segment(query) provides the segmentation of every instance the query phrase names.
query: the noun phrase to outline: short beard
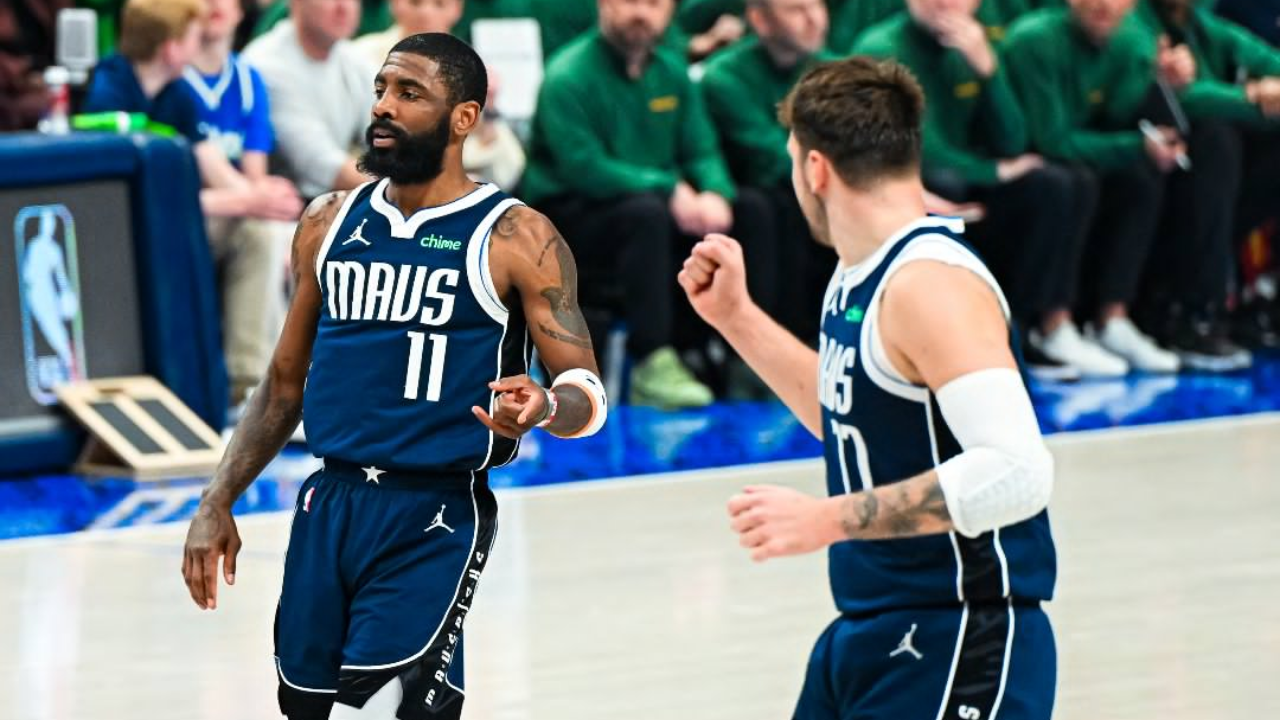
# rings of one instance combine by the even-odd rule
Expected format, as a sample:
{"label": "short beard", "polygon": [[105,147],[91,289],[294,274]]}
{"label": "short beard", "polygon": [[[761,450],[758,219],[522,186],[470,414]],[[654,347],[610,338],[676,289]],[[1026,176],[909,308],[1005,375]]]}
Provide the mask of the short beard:
{"label": "short beard", "polygon": [[[366,150],[359,159],[357,167],[360,171],[372,176],[386,178],[398,185],[408,185],[426,183],[438,177],[443,171],[444,156],[451,138],[447,115],[432,129],[420,134],[408,134],[388,121],[381,118],[375,119],[366,130]],[[372,132],[376,129],[382,129],[394,134],[396,142],[392,148],[374,148]]]}

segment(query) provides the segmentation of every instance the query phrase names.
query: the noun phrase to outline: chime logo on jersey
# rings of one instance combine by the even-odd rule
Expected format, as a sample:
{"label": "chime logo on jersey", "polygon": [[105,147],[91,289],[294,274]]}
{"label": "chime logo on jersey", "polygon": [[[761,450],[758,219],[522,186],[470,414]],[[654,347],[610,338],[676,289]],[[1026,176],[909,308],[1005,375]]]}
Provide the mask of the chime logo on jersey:
{"label": "chime logo on jersey", "polygon": [[69,382],[84,379],[87,374],[84,347],[84,335],[74,219],[65,204],[23,207],[16,215],[14,223],[24,353],[28,390],[36,401],[47,406],[56,403],[55,387]]}
{"label": "chime logo on jersey", "polygon": [[330,261],[325,264],[325,282],[330,318],[341,321],[372,320],[397,323],[416,322],[430,326],[445,325],[453,315],[456,289],[460,279],[460,270],[450,268],[432,269],[424,266],[375,262],[366,266],[358,261]]}

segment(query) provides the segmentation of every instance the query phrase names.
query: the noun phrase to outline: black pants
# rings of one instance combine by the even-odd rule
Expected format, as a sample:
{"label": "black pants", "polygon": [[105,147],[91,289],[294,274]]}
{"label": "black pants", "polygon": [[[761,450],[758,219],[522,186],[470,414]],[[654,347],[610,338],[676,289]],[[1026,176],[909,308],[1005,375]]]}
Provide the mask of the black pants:
{"label": "black pants", "polygon": [[818,244],[813,237],[790,182],[764,190],[772,202],[776,214],[779,249],[778,281],[779,293],[775,319],[803,342],[816,348],[820,329],[823,296],[838,262],[834,249]]}
{"label": "black pants", "polygon": [[925,179],[932,191],[954,201],[982,203],[986,209],[984,220],[966,227],[966,236],[980,252],[1005,293],[1016,319],[1033,325],[1048,311],[1073,307],[1076,301],[1084,242],[1097,206],[1099,189],[1096,178],[1086,170],[1071,166],[1047,164],[1014,181],[989,187],[969,187],[936,175]]}
{"label": "black pants", "polygon": [[1100,188],[1098,208],[1085,250],[1082,275],[1082,308],[1090,316],[1104,305],[1115,304],[1131,305],[1137,297],[1144,270],[1147,266],[1155,239],[1165,190],[1165,178],[1150,162],[1144,161],[1113,171],[1100,172],[1096,175]]}
{"label": "black pants", "polygon": [[1242,145],[1242,179],[1236,217],[1234,238],[1239,242],[1245,239],[1246,235],[1267,219],[1280,219],[1280,130],[1269,129],[1263,130],[1249,128],[1241,131]]}
{"label": "black pants", "polygon": [[[580,294],[584,307],[600,301],[620,307],[629,327],[628,352],[638,360],[664,346],[691,347],[710,335],[708,328],[696,318],[675,278],[692,245],[700,239],[686,236],[676,226],[666,197],[651,192],[601,200],[591,200],[570,195],[541,202],[537,209],[546,214],[566,238],[580,266]],[[763,193],[742,187],[732,205],[734,221],[730,234],[742,244],[750,292],[764,310],[774,313],[777,302],[777,247],[773,211]]]}

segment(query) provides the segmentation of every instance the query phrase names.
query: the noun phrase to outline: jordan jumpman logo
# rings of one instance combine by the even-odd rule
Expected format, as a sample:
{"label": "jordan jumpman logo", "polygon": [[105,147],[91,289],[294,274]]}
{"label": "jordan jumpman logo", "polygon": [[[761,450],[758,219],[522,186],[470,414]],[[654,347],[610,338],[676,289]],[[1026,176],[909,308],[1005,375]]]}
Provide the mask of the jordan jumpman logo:
{"label": "jordan jumpman logo", "polygon": [[423,532],[429,532],[434,529],[441,528],[452,534],[455,532],[453,528],[449,527],[444,521],[443,516],[444,511],[447,506],[442,504],[441,508],[430,525]]}

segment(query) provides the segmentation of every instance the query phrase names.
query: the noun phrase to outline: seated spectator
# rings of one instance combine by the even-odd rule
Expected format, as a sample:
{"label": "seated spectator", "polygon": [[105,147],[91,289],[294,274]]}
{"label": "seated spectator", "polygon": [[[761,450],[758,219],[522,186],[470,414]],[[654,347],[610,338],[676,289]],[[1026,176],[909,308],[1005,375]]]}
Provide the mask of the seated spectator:
{"label": "seated spectator", "polygon": [[[1086,254],[1083,277],[1093,281],[1084,303],[1093,316],[1093,334],[1101,345],[1141,370],[1170,371],[1179,365],[1208,370],[1230,370],[1249,364],[1250,356],[1228,340],[1219,315],[1227,290],[1230,261],[1230,217],[1238,180],[1238,156],[1223,128],[1206,122],[1193,125],[1189,138],[1179,136],[1157,80],[1178,90],[1193,79],[1185,67],[1190,55],[1158,51],[1152,36],[1131,13],[1134,0],[1071,0],[1069,9],[1046,9],[1023,17],[1012,28],[1005,44],[1005,63],[1026,114],[1034,149],[1055,160],[1086,165],[1098,176],[1101,187],[1100,202]],[[1145,273],[1156,285],[1144,297],[1150,312],[1144,327],[1177,354],[1172,355],[1138,330],[1129,313]],[[1151,138],[1138,129],[1144,119],[1157,124]],[[1178,170],[1179,158],[1190,156],[1190,170]]]}
{"label": "seated spectator", "polygon": [[[200,51],[205,0],[129,0],[124,9],[118,55],[105,58],[94,72],[84,109],[88,112],[114,111],[143,112],[154,121],[171,126],[191,143],[205,188],[201,193],[201,206],[209,221],[209,235],[222,283],[225,349],[232,388],[232,403],[239,403],[265,372],[274,339],[261,310],[279,295],[283,250],[270,234],[241,229],[243,218],[295,219],[303,206],[290,187],[266,178],[251,180],[232,165],[220,146],[206,137],[193,91],[181,80],[186,66]],[[215,15],[223,14],[219,22],[227,23],[225,9],[215,2]]]}
{"label": "seated spectator", "polygon": [[849,54],[863,31],[904,11],[904,0],[831,0],[829,4],[831,18],[828,47],[838,54]]}
{"label": "seated spectator", "polygon": [[246,47],[244,58],[261,73],[268,90],[277,145],[273,160],[281,174],[296,184],[305,201],[329,191],[350,189],[370,179],[357,170],[355,152],[362,144],[372,105],[372,81],[377,68],[364,62],[347,40],[356,29],[360,6],[358,0],[290,0],[291,16]]}
{"label": "seated spectator", "polygon": [[450,33],[462,16],[464,0],[390,0],[390,9],[396,23],[386,30],[361,36],[351,44],[370,67],[381,67],[394,45],[407,36],[422,33]]}
{"label": "seated spectator", "polygon": [[780,253],[778,275],[791,297],[778,308],[781,324],[804,341],[816,346],[823,293],[837,261],[833,250],[815,242],[804,242],[810,233],[791,183],[791,160],[786,148],[788,132],[777,119],[777,107],[802,74],[816,62],[836,58],[825,50],[829,16],[823,0],[748,0],[746,18],[754,34],[707,61],[701,85],[712,118],[718,130],[724,155],[737,184],[761,190],[771,199],[778,221],[778,233],[787,240],[788,252]]}
{"label": "seated spectator", "polygon": [[[1140,7],[1140,16],[1154,32],[1165,34],[1175,45],[1184,45],[1195,59],[1196,77],[1181,93],[1183,104],[1192,122],[1221,119],[1230,121],[1241,134],[1243,145],[1243,171],[1233,236],[1239,242],[1264,221],[1276,219],[1280,194],[1280,51],[1246,30],[1187,0],[1144,0]],[[1280,303],[1246,285],[1241,293],[1243,302],[1235,313],[1234,336],[1239,342],[1256,347],[1280,347]]]}
{"label": "seated spectator", "polygon": [[56,15],[60,8],[70,6],[69,0],[16,0],[0,5],[0,131],[32,129],[48,108],[49,97],[40,73],[54,60]]}
{"label": "seated spectator", "polygon": [[1032,372],[1044,379],[1073,379],[1082,376],[1122,376],[1128,371],[1128,362],[1083,337],[1072,320],[1083,245],[1097,201],[1097,184],[1088,172],[1053,163],[1029,152],[1025,118],[984,26],[975,18],[979,0],[907,0],[907,11],[865,31],[853,48],[855,53],[896,60],[911,69],[927,95],[921,173],[929,190],[954,201],[979,201],[987,208],[986,220],[969,228],[968,236],[983,255],[1007,295],[1015,321],[1030,332],[1023,332],[1024,356]]}
{"label": "seated spectator", "polygon": [[714,400],[711,391],[691,374],[674,349],[677,331],[675,271],[692,243],[706,233],[732,231],[743,243],[755,297],[774,298],[776,263],[768,202],[757,193],[735,188],[720,154],[714,129],[682,59],[656,49],[672,18],[674,1],[601,0],[600,28],[566,45],[548,66],[535,113],[524,196],[558,224],[582,264],[604,272],[584,272],[584,302],[606,275],[621,285],[629,330],[628,347],[637,361],[631,376],[632,402],[672,407],[706,405]]}
{"label": "seated spectator", "polygon": [[223,307],[223,334],[233,399],[237,401],[259,382],[266,371],[286,312],[282,278],[291,227],[302,209],[301,200],[291,181],[268,174],[268,157],[274,146],[268,94],[259,73],[230,51],[237,27],[244,20],[239,0],[206,0],[208,12],[204,23],[200,48],[183,77],[197,100],[201,131],[220,149],[259,200],[260,208],[246,208],[240,217],[209,217],[206,226],[221,280]]}
{"label": "seated spectator", "polygon": [[469,175],[478,182],[491,182],[508,192],[514,192],[523,174],[527,162],[523,146],[513,130],[497,113],[495,102],[501,82],[491,67],[488,71],[487,99],[479,121],[463,146],[463,165]]}

